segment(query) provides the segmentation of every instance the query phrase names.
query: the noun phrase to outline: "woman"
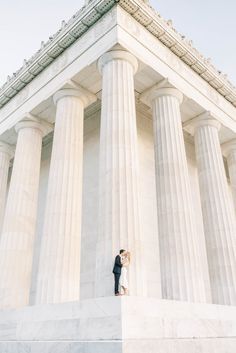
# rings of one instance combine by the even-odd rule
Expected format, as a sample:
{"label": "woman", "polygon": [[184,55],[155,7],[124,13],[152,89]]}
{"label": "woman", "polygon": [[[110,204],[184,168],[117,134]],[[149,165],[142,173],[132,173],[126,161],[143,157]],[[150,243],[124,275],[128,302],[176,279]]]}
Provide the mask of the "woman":
{"label": "woman", "polygon": [[127,251],[126,251],[122,253],[121,258],[122,267],[121,271],[120,284],[120,293],[123,292],[122,294],[124,295],[128,295],[128,286],[127,269],[130,263],[130,253]]}

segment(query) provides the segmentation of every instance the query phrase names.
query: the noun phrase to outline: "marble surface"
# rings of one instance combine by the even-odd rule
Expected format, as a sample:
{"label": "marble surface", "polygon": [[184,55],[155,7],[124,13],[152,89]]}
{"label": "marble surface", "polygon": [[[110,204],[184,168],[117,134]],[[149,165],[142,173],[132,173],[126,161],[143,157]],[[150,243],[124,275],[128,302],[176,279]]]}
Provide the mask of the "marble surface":
{"label": "marble surface", "polygon": [[123,353],[141,353],[145,352],[152,353],[176,353],[174,352],[183,353],[207,353],[211,352],[218,353],[234,353],[236,348],[236,339],[232,338],[226,340],[223,338],[219,338],[215,339],[203,339],[199,340],[191,339],[183,339],[179,340],[175,339],[157,340],[149,340],[129,341],[124,343],[123,348]]}
{"label": "marble surface", "polygon": [[66,353],[123,353],[123,343],[118,341],[116,342],[105,341],[103,342],[79,342],[73,341],[75,342],[25,342],[19,343],[15,342],[7,343],[0,343],[0,351],[6,353]]}
{"label": "marble surface", "polygon": [[33,306],[15,310],[5,310],[0,312],[0,351],[6,353],[36,353],[40,352],[73,353],[111,353],[156,352],[207,353],[212,350],[217,353],[234,353],[236,348],[236,307],[208,304],[191,303],[140,297],[106,297],[62,304],[52,304]]}

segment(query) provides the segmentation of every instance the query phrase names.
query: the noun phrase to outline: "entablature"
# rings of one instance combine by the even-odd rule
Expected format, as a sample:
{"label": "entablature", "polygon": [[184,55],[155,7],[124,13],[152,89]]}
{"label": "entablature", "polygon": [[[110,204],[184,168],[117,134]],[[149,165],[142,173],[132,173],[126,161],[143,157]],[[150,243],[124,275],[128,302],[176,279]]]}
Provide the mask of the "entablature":
{"label": "entablature", "polygon": [[[236,107],[224,98],[221,93],[207,83],[203,76],[195,72],[169,47],[148,28],[153,22],[143,22],[138,13],[144,11],[155,17],[155,21],[159,20],[162,25],[175,36],[177,41],[179,35],[172,29],[171,25],[158,16],[150,6],[146,5],[141,0],[119,1],[119,6],[111,6],[112,0],[105,3],[111,7],[102,15],[80,37],[69,46],[45,68],[14,97],[0,109],[0,134],[8,135],[6,131],[13,128],[26,112],[33,114],[51,123],[54,123],[55,109],[51,98],[55,92],[63,87],[68,80],[72,80],[100,98],[101,92],[101,76],[97,67],[97,59],[105,52],[118,47],[129,51],[136,56],[139,61],[139,69],[135,76],[135,88],[137,100],[143,92],[167,78],[171,85],[179,89],[184,95],[184,102],[181,107],[183,123],[206,111],[210,111],[222,123],[221,142],[223,143],[233,138],[236,131]],[[54,39],[58,40],[79,21],[80,16],[90,13],[102,1],[94,0],[89,3],[88,7],[81,10],[75,20],[64,26]],[[135,9],[130,7],[133,2],[139,7]],[[149,109],[146,105],[142,110]]]}
{"label": "entablature", "polygon": [[89,2],[78,11],[67,23],[63,21],[60,29],[53,35],[49,39],[46,43],[42,42],[41,47],[29,60],[24,60],[24,64],[19,70],[14,73],[12,77],[8,76],[8,81],[4,84],[0,90],[0,108],[4,106],[7,102],[19,92],[41,72],[79,38],[107,12],[114,6],[118,4],[138,22],[157,38],[178,57],[189,66],[224,97],[236,107],[236,88],[232,85],[224,74],[213,66],[209,58],[207,59],[194,48],[192,42],[188,40],[174,29],[171,20],[165,21],[157,11],[150,6],[147,1],[139,0],[94,0]]}

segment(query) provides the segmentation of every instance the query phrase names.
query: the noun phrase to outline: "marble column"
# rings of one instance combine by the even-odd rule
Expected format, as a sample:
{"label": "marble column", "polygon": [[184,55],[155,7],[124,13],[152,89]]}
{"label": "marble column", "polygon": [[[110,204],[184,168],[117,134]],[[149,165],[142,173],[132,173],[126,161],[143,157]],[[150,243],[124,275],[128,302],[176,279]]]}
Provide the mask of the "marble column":
{"label": "marble column", "polygon": [[224,144],[223,143],[222,149],[223,147],[223,151],[227,159],[228,169],[229,171],[230,183],[232,191],[233,200],[235,212],[236,215],[236,139],[234,139]]}
{"label": "marble column", "polygon": [[202,302],[206,300],[203,271],[201,263],[201,256],[198,244],[198,237],[196,230],[190,186],[184,141],[181,121],[180,106],[184,96],[177,89],[169,87],[161,87],[157,85],[152,89],[142,95],[140,99],[152,106],[153,118],[155,159],[158,221],[162,288],[163,298],[187,301]]}
{"label": "marble column", "polygon": [[1,232],[3,220],[5,209],[6,200],[7,188],[8,175],[9,171],[10,161],[13,156],[13,150],[12,146],[1,141],[0,142],[0,232]]}
{"label": "marble column", "polygon": [[218,121],[211,117],[209,113],[205,113],[195,119],[192,123],[194,127],[194,132],[195,146],[199,180],[205,235],[208,259],[210,279],[213,303],[220,304],[229,304],[236,305],[236,230],[235,217],[232,204],[229,193],[222,155],[219,139],[218,132],[220,125]]}
{"label": "marble column", "polygon": [[18,135],[12,173],[7,201],[0,245],[0,308],[15,308],[28,305],[30,288],[32,266],[33,246],[35,232],[40,166],[41,158],[42,138],[44,129],[44,125],[36,119],[24,120],[15,125]]}
{"label": "marble column", "polygon": [[85,107],[95,101],[96,97],[80,87],[76,89],[71,88],[59,90],[54,96],[54,101],[56,105],[56,116],[52,152],[48,185],[44,224],[42,238],[39,268],[36,298],[36,303],[58,303],[78,300],[80,293],[80,260],[81,238],[81,227],[82,211],[81,213],[82,193],[83,153],[83,134],[84,112]]}
{"label": "marble column", "polygon": [[139,200],[139,174],[136,117],[134,89],[134,75],[138,67],[137,59],[127,51],[118,50],[105,53],[98,62],[99,69],[102,75],[102,102],[100,144],[100,166],[99,217],[100,222],[98,239],[95,290],[95,296],[104,296],[113,295],[113,280],[112,269],[115,257],[121,248],[129,250],[131,254],[131,262],[128,273],[129,290],[131,295],[143,295],[145,288],[140,250],[140,229]]}

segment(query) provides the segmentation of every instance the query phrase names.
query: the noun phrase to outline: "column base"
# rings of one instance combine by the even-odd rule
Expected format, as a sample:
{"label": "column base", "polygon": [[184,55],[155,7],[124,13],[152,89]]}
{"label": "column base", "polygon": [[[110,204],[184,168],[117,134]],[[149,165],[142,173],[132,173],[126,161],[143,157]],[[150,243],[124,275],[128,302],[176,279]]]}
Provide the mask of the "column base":
{"label": "column base", "polygon": [[236,307],[206,304],[200,304],[136,297],[105,297],[103,298],[89,299],[78,302],[27,307],[16,310],[5,310],[0,312],[0,352],[9,353],[52,353],[147,353],[207,353],[211,352],[218,353],[236,353]]}

